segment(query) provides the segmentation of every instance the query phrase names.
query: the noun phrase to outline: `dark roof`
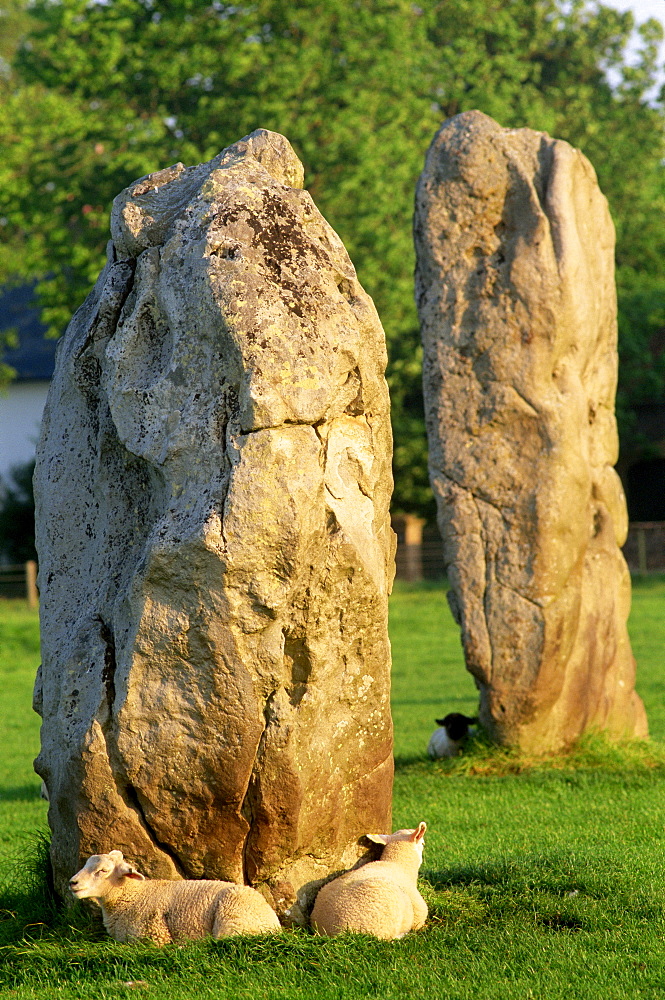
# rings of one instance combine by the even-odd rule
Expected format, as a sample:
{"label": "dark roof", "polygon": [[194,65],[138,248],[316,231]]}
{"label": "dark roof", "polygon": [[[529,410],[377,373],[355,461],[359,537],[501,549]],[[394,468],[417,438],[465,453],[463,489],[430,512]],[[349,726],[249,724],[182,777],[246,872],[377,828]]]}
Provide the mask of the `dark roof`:
{"label": "dark roof", "polygon": [[53,376],[55,361],[56,340],[44,338],[45,326],[40,322],[39,312],[34,303],[34,286],[26,285],[0,291],[0,332],[11,328],[18,333],[19,346],[14,349],[3,350],[0,356],[1,360],[17,371],[16,381],[35,380],[49,380]]}

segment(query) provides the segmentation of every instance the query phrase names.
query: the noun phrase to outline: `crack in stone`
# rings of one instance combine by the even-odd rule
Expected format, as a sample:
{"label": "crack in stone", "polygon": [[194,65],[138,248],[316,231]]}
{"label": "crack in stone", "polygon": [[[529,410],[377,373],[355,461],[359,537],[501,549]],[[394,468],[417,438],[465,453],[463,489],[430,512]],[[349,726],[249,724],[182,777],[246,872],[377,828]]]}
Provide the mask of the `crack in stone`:
{"label": "crack in stone", "polygon": [[116,695],[115,682],[116,660],[115,640],[111,629],[101,616],[97,615],[94,619],[99,623],[101,639],[104,644],[104,665],[102,671],[102,683],[104,687],[108,709],[108,726],[113,716],[113,707]]}
{"label": "crack in stone", "polygon": [[[352,788],[359,783],[362,782],[385,766],[387,762],[394,759],[393,749],[391,752],[381,761],[370,770],[365,772],[361,775],[352,781],[344,784],[340,787],[343,793]],[[316,857],[315,855],[311,855],[312,857]],[[377,832],[375,831],[367,831],[370,832]],[[365,834],[360,835],[364,836]]]}
{"label": "crack in stone", "polygon": [[360,493],[368,499],[373,500],[373,494],[367,490],[360,481],[357,481],[358,488]]}
{"label": "crack in stone", "polygon": [[[494,568],[494,572],[491,577],[489,573],[490,560],[486,559],[487,574],[486,579],[485,594],[487,594],[489,584],[492,583],[509,591],[528,603],[538,608],[542,611],[544,604],[535,599],[528,597],[515,588],[506,583],[496,575],[496,565]],[[481,539],[483,536],[484,530],[482,518],[482,514],[478,506],[479,503],[485,503],[501,515],[505,519],[501,509],[468,491],[474,502],[481,525]],[[484,551],[488,552],[486,546]]]}
{"label": "crack in stone", "polygon": [[253,427],[249,429],[240,428],[240,436],[248,436],[252,434],[256,434],[268,430],[279,430],[292,427],[310,427],[316,432],[317,428],[326,422],[325,419],[313,422],[305,420],[289,419],[288,418],[280,423],[264,425],[257,427]]}
{"label": "crack in stone", "polygon": [[510,387],[515,393],[521,401],[533,411],[533,415],[537,417],[541,415],[534,403],[533,403],[525,396],[520,392],[517,389],[513,384],[507,383],[502,384],[509,384]]}
{"label": "crack in stone", "polygon": [[134,285],[136,261],[132,260],[117,260],[111,263],[108,275],[100,294],[96,309],[90,324],[88,333],[82,346],[76,354],[77,362],[90,347],[100,340],[111,338],[115,333],[120,315]]}
{"label": "crack in stone", "polygon": [[254,808],[257,798],[257,785],[256,776],[259,757],[265,745],[267,730],[274,716],[272,707],[279,688],[275,688],[268,696],[263,709],[264,727],[259,740],[247,785],[240,808],[240,813],[248,823],[249,827],[243,843],[242,858],[243,883],[252,885],[248,875],[248,854],[255,822]]}
{"label": "crack in stone", "polygon": [[123,776],[118,753],[111,739],[111,728],[113,720],[113,708],[116,696],[115,675],[117,666],[115,640],[112,629],[98,614],[94,620],[99,624],[101,637],[104,644],[104,664],[102,676],[106,706],[106,717],[103,721],[98,718],[106,749],[106,755],[118,794],[128,809],[134,812],[138,821],[152,842],[171,859],[176,869],[180,874],[184,874],[182,863],[172,849],[167,845],[160,841],[148,820],[140,802],[139,793],[129,781]]}
{"label": "crack in stone", "polygon": [[139,792],[130,782],[126,781],[120,784],[115,774],[118,791],[126,805],[135,812],[138,820],[153,843],[166,855],[170,858],[179,874],[185,876],[185,872],[182,863],[172,848],[160,840],[147,818],[141,804]]}
{"label": "crack in stone", "polygon": [[[447,480],[474,500],[474,502],[480,502],[485,503],[497,511],[505,521],[505,514],[503,508],[497,503],[473,492],[468,486],[464,486],[453,477],[450,473],[439,470],[436,470],[435,474],[436,478],[441,478]],[[479,510],[478,515],[481,521],[482,526],[482,519]]]}
{"label": "crack in stone", "polygon": [[290,664],[291,678],[291,685],[286,690],[292,708],[298,708],[308,689],[313,666],[311,656],[306,643],[302,637],[290,635],[284,635],[284,654]]}
{"label": "crack in stone", "polygon": [[513,593],[521,599],[542,611],[544,608],[544,603],[532,598],[527,597],[515,588],[507,584],[495,577],[494,581],[496,585]]}
{"label": "crack in stone", "polygon": [[[489,622],[489,591],[492,580],[491,573],[491,565],[487,550],[486,539],[486,534],[481,513],[478,506],[479,500],[472,492],[467,490],[473,501],[480,527],[479,533],[484,552],[484,563],[485,567],[484,586],[482,597],[483,614],[486,632],[490,649],[490,678],[494,674],[495,660],[495,651],[492,633]],[[464,606],[463,600],[460,605]]]}

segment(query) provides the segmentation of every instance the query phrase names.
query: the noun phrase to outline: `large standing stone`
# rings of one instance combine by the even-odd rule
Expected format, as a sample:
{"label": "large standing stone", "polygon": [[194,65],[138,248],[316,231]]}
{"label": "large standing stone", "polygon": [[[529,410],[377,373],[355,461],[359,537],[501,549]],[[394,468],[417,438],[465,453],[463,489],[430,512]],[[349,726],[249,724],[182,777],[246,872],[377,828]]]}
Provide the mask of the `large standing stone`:
{"label": "large standing stone", "polygon": [[620,549],[628,532],[625,499],[613,466],[619,454],[614,405],[617,370],[614,232],[607,205],[588,159],[566,143],[528,129],[506,130],[479,112],[467,112],[447,121],[433,139],[417,189],[415,227],[417,255],[416,292],[424,346],[424,381],[431,473],[451,587],[451,606],[461,629],[466,662],[481,691],[481,720],[498,741],[542,752],[564,746],[592,727],[619,734],[647,735],[646,716],[634,688],[635,668],[626,629],[631,583]]}
{"label": "large standing stone", "polygon": [[43,718],[41,751],[35,766],[49,787],[53,869],[60,890],[87,855],[119,848],[152,876],[222,878],[263,886],[279,910],[289,909],[301,887],[356,860],[360,835],[390,828],[392,769],[387,606],[395,556],[388,511],[391,488],[391,442],[384,334],[371,300],[362,289],[343,245],[302,188],[302,166],[284,137],[260,129],[202,166],[186,169],[180,164],[137,181],[115,200],[107,266],[63,337],[39,443],[36,482],[43,660],[34,701]]}

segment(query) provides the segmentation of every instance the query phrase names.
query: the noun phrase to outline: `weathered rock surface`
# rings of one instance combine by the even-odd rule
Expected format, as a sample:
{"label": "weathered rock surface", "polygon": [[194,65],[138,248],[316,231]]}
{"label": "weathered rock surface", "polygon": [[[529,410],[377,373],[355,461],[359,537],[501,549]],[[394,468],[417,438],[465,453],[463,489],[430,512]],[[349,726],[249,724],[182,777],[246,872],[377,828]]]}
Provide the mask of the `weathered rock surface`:
{"label": "weathered rock surface", "polygon": [[614,228],[589,160],[566,143],[529,129],[505,130],[480,112],[467,112],[445,122],[429,149],[416,196],[415,235],[417,253],[416,292],[424,346],[424,383],[432,481],[452,591],[450,604],[461,629],[466,662],[480,689],[481,720],[498,741],[538,751],[561,748],[592,727],[617,735],[647,733],[646,714],[634,689],[635,667],[626,629],[631,583],[619,546],[626,540],[626,503],[614,465],[619,454],[614,405],[617,372]]}
{"label": "weathered rock surface", "polygon": [[41,751],[35,766],[49,786],[53,865],[60,890],[88,855],[118,848],[152,877],[203,877],[245,881],[262,888],[281,912],[306,901],[308,884],[356,861],[364,832],[390,829],[392,774],[387,598],[393,575],[394,544],[389,522],[391,444],[384,335],[373,304],[360,285],[344,247],[302,187],[302,166],[284,137],[260,129],[201,166],[186,169],[180,164],[139,180],[115,199],[107,266],[63,337],[39,443],[36,481],[43,662],[35,689],[35,707],[43,718]]}

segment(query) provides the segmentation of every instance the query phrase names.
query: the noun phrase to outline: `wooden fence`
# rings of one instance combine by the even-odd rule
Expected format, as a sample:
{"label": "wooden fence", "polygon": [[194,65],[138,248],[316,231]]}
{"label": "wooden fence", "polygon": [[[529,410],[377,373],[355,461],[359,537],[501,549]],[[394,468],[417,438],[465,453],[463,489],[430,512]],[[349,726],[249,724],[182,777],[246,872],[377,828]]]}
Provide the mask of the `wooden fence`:
{"label": "wooden fence", "polygon": [[11,565],[0,565],[0,596],[5,598],[16,597],[26,598],[30,607],[37,607],[38,603],[37,578],[37,563],[31,560],[23,564]]}
{"label": "wooden fence", "polygon": [[[392,524],[398,539],[396,559],[396,578],[409,581],[443,579],[445,572],[441,542],[435,529],[425,525],[423,520],[410,515],[402,515],[393,517]],[[627,540],[623,548],[623,553],[632,574],[665,573],[665,522],[631,522]]]}
{"label": "wooden fence", "polygon": [[[396,578],[409,581],[442,579],[445,575],[442,545],[435,528],[426,525],[423,520],[411,515],[401,515],[393,518],[393,529],[397,532]],[[622,551],[632,574],[665,573],[665,522],[630,522],[628,538]],[[0,597],[25,597],[32,608],[38,606],[37,575],[37,564],[32,560],[24,564],[0,566]]]}
{"label": "wooden fence", "polygon": [[639,574],[645,574],[653,572],[665,572],[665,522],[631,522],[629,526],[629,534],[623,549],[624,556],[632,573]]}

